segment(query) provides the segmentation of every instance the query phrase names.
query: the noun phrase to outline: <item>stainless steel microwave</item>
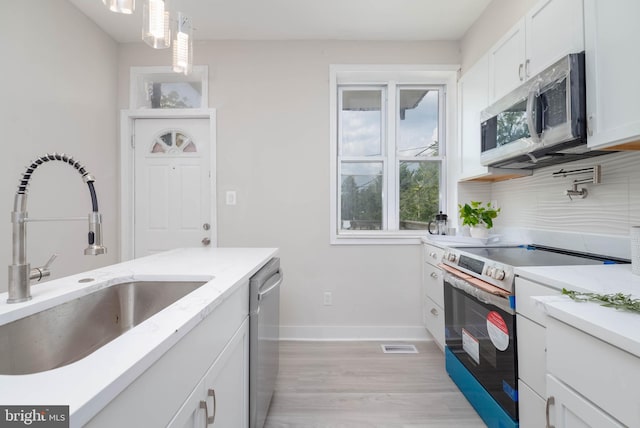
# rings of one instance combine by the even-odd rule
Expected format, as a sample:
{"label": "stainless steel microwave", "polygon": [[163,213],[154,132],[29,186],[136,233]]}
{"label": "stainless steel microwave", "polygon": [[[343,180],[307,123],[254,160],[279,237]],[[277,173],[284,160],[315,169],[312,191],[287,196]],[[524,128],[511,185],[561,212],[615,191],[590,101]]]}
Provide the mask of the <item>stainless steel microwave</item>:
{"label": "stainless steel microwave", "polygon": [[590,151],[586,146],[586,97],[584,52],[566,56],[481,112],[481,164],[485,166],[518,169],[533,169],[600,155],[612,152]]}

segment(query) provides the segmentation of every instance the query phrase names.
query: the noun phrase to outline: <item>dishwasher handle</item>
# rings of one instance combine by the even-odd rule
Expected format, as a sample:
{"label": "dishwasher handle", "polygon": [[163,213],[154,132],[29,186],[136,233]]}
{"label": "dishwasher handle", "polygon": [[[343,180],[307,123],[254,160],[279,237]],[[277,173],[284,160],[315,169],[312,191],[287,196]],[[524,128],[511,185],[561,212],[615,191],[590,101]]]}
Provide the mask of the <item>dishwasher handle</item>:
{"label": "dishwasher handle", "polygon": [[280,277],[279,278],[274,284],[270,286],[265,290],[264,291],[260,290],[257,295],[257,300],[260,301],[262,300],[270,293],[275,289],[280,286],[283,280],[283,272],[281,268],[280,268],[278,273],[272,276],[272,278],[276,276]]}

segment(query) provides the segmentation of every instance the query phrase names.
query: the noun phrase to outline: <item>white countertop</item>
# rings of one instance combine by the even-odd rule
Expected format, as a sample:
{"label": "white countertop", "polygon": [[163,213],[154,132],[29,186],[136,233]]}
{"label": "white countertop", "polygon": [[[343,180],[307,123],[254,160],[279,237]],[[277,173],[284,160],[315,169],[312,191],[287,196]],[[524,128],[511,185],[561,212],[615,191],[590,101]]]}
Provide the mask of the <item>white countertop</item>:
{"label": "white countertop", "polygon": [[[6,293],[0,294],[0,325],[4,324],[108,286],[130,280],[178,280],[209,281],[204,285],[79,361],[50,371],[26,375],[0,375],[0,402],[4,405],[70,405],[72,427],[83,425],[149,367],[241,285],[245,283],[264,263],[277,254],[277,249],[253,248],[192,248],[174,250],[32,286],[32,301],[10,305],[6,303]],[[77,283],[83,278],[94,278],[90,283]]]}
{"label": "white countertop", "polygon": [[[534,298],[541,304],[548,315],[553,317],[621,349],[640,357],[640,314],[602,306],[593,302],[575,302],[567,296],[547,296]],[[572,290],[602,294],[619,293],[630,294],[635,298],[640,298],[640,276],[631,273],[631,264],[620,265],[566,266],[516,268],[516,274],[527,279],[558,289],[566,288]]]}

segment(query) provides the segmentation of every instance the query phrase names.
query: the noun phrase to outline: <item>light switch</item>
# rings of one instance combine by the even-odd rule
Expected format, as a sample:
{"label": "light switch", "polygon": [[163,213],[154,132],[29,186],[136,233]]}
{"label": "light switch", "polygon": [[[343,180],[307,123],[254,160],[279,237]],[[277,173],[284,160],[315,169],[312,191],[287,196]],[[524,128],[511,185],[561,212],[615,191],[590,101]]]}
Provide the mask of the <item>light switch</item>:
{"label": "light switch", "polygon": [[236,205],[236,191],[231,191],[231,190],[226,192],[226,204],[229,205]]}

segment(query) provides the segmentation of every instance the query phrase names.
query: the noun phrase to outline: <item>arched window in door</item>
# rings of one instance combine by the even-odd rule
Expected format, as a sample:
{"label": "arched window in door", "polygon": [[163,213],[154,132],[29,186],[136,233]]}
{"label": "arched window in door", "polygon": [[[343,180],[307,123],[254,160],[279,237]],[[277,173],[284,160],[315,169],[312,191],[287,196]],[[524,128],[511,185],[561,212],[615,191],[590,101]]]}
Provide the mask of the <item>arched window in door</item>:
{"label": "arched window in door", "polygon": [[181,131],[175,129],[165,132],[164,132],[157,136],[152,143],[150,153],[157,154],[168,154],[191,153],[197,152],[197,148],[193,140],[188,135]]}

